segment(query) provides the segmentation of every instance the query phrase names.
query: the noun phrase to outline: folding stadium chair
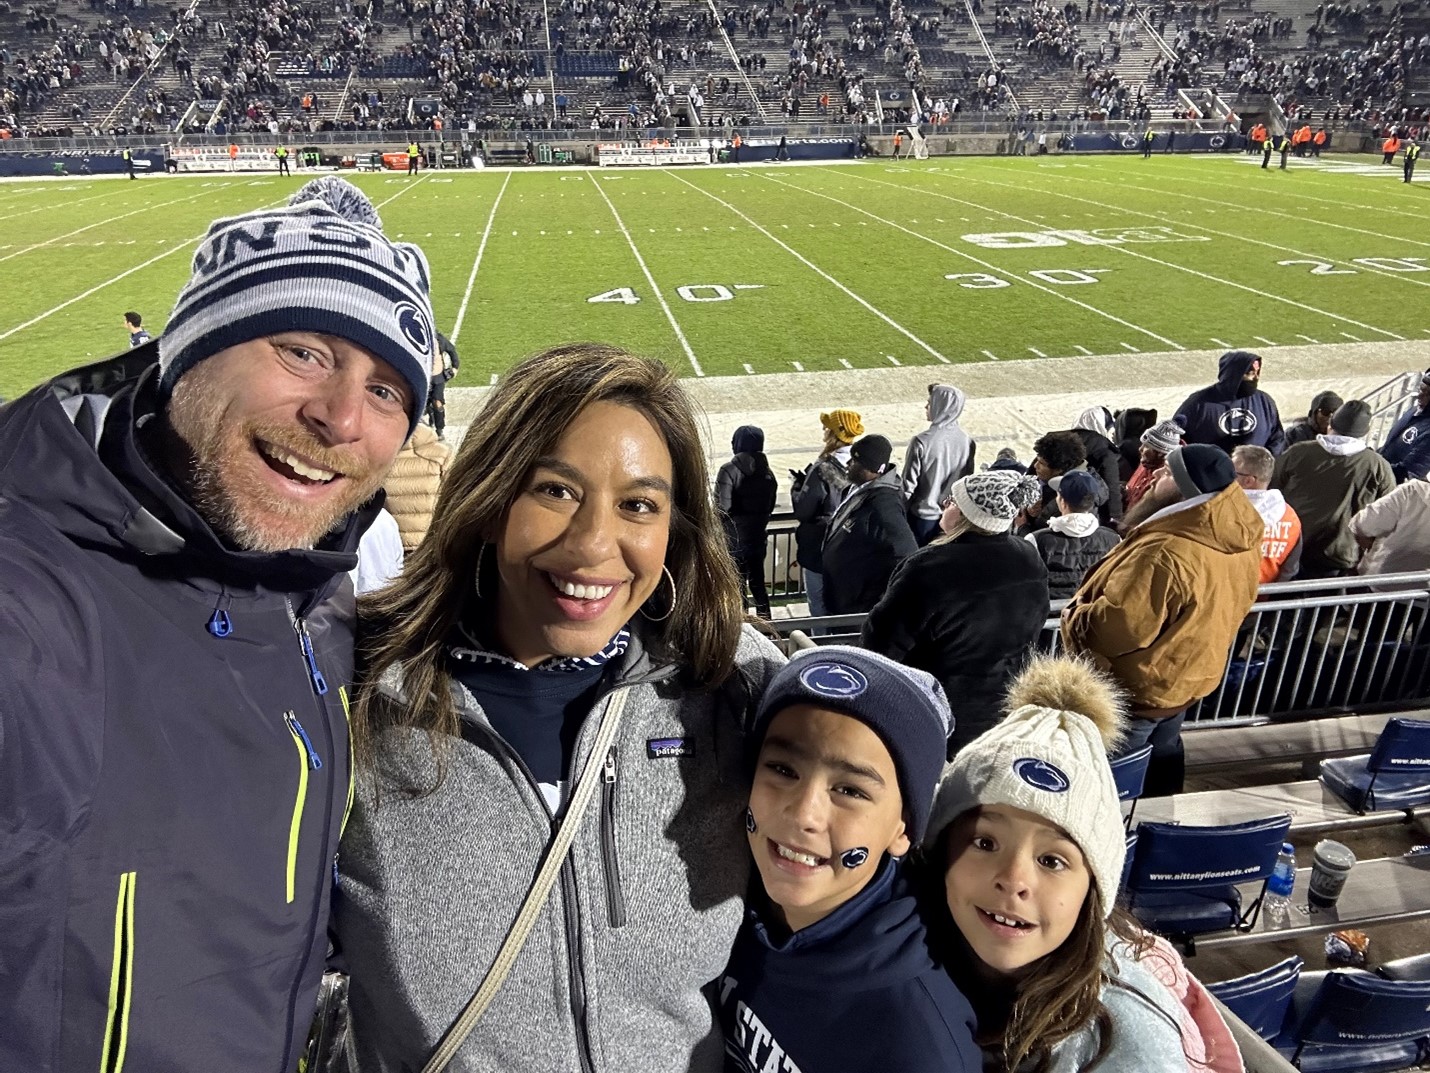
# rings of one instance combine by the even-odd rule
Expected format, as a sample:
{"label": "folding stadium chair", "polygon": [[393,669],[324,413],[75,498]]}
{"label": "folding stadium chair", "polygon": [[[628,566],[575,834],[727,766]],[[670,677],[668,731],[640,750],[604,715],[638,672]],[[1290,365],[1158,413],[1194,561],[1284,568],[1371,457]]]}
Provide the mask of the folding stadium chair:
{"label": "folding stadium chair", "polygon": [[1223,982],[1206,985],[1208,990],[1219,999],[1256,1034],[1269,1041],[1273,1040],[1281,1033],[1292,996],[1300,976],[1303,963],[1299,957],[1293,956],[1266,969]]}
{"label": "folding stadium chair", "polygon": [[1126,847],[1125,859],[1119,884],[1119,902],[1124,902],[1135,854],[1138,838],[1138,834],[1134,831],[1127,835],[1125,843]]}
{"label": "folding stadium chair", "polygon": [[1360,814],[1369,811],[1412,808],[1430,803],[1430,722],[1395,718],[1388,721],[1371,754],[1321,761],[1320,780]]}
{"label": "folding stadium chair", "polygon": [[1124,818],[1124,827],[1130,829],[1137,802],[1142,793],[1152,750],[1151,744],[1132,753],[1112,761],[1111,767],[1120,802],[1131,801],[1131,807]]}
{"label": "folding stadium chair", "polygon": [[[1284,815],[1226,826],[1188,826],[1145,822],[1138,825],[1136,855],[1128,881],[1128,909],[1149,929],[1185,941],[1191,950],[1190,936],[1230,928],[1249,930],[1255,923],[1266,884],[1291,824],[1290,815]],[[1249,906],[1244,907],[1240,884],[1259,883],[1260,888]]]}
{"label": "folding stadium chair", "polygon": [[1385,979],[1401,981],[1430,981],[1430,953],[1411,956],[1383,964],[1376,969],[1376,974]]}
{"label": "folding stadium chair", "polygon": [[1302,973],[1294,992],[1283,1031],[1272,1044],[1304,1073],[1382,1073],[1414,1066],[1422,1059],[1430,1032],[1430,981],[1390,981],[1360,970]]}

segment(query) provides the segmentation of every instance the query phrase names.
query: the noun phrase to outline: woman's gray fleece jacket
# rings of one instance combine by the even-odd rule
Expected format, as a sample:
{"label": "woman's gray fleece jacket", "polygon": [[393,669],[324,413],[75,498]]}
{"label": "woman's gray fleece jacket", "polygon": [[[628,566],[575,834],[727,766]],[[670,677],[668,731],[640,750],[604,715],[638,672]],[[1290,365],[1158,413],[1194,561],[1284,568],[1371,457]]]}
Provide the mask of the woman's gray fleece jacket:
{"label": "woman's gray fleece jacket", "polygon": [[[613,687],[631,691],[615,746],[604,760],[603,785],[582,823],[560,879],[494,1002],[448,1068],[455,1073],[629,1073],[715,1073],[723,1067],[722,1045],[704,987],[724,970],[741,922],[750,861],[741,816],[748,797],[742,735],[746,720],[784,656],[748,625],[736,653],[739,674],[718,691],[697,692],[684,683],[679,667],[654,661],[635,631]],[[342,845],[340,891],[333,910],[338,940],[351,974],[352,1049],[358,1073],[416,1073],[482,980],[523,901],[553,830],[552,816],[517,755],[497,737],[471,695],[462,691],[463,738],[452,743],[448,778],[434,794],[413,798],[385,779],[377,808],[370,779],[358,781],[354,810]],[[384,775],[430,784],[434,764],[425,735],[391,732],[381,741]],[[606,701],[603,696],[580,730],[571,771],[583,771]]]}

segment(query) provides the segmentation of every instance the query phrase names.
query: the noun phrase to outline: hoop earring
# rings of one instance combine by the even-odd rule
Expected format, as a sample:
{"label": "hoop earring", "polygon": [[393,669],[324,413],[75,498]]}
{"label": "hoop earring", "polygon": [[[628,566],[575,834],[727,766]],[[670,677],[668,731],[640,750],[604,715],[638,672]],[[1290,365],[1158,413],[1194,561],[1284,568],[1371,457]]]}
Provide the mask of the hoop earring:
{"label": "hoop earring", "polygon": [[677,591],[673,576],[667,567],[663,565],[662,569],[664,578],[669,581],[672,594],[668,608],[664,615],[658,617],[649,615],[644,606],[640,609],[640,613],[650,621],[655,622],[662,622],[668,619],[674,611],[677,598]]}
{"label": "hoop earring", "polygon": [[488,546],[488,542],[484,541],[478,551],[473,587],[473,592],[476,597],[481,598],[480,580],[485,552]]}

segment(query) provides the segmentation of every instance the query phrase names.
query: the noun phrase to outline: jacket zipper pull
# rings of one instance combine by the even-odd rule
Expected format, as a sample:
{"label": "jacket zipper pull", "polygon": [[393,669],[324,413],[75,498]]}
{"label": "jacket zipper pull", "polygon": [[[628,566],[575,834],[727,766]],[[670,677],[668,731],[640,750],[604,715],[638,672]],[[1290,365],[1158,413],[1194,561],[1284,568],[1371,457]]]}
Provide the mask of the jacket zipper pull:
{"label": "jacket zipper pull", "polygon": [[604,762],[603,773],[603,780],[605,784],[610,785],[616,783],[616,769],[614,747],[607,755]]}
{"label": "jacket zipper pull", "polygon": [[285,714],[285,719],[292,731],[300,740],[306,751],[310,768],[314,770],[322,769],[323,763],[309,737],[294,713],[290,711]]}
{"label": "jacket zipper pull", "polygon": [[207,631],[214,637],[220,639],[230,636],[233,631],[232,621],[227,609],[229,601],[227,595],[221,595],[206,626]]}
{"label": "jacket zipper pull", "polygon": [[320,696],[326,695],[328,691],[328,685],[318,665],[313,645],[305,623],[302,619],[298,619],[296,624],[305,660],[307,664],[314,691]]}

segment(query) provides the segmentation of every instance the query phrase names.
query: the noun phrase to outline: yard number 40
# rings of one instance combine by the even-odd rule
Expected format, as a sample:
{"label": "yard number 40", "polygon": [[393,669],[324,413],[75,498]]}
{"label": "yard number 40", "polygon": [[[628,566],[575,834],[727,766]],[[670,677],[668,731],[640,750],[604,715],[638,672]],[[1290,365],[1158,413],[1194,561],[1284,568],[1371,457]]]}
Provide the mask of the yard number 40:
{"label": "yard number 40", "polygon": [[[720,284],[694,284],[677,287],[676,294],[685,301],[697,303],[718,302],[732,300],[735,296],[731,288]],[[587,298],[588,303],[612,303],[626,305],[639,304],[640,298],[631,287],[621,287]],[[764,285],[734,284],[733,290],[762,289]]]}

